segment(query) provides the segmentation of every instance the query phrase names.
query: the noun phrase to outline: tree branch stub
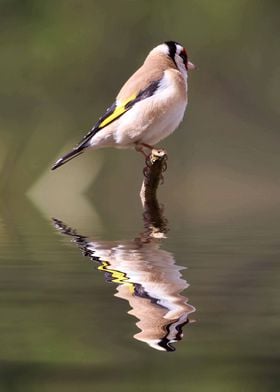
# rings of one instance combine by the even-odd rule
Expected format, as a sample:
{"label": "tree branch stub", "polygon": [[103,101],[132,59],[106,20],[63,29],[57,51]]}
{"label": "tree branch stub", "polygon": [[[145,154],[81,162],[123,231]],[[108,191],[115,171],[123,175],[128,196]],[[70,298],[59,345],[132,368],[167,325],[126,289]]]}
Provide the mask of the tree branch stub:
{"label": "tree branch stub", "polygon": [[140,194],[141,200],[144,207],[146,203],[155,202],[156,196],[156,192],[159,184],[163,177],[162,176],[167,167],[167,154],[165,150],[159,149],[153,149],[149,157],[147,158],[146,163],[147,165],[144,170],[144,178],[141,189]]}

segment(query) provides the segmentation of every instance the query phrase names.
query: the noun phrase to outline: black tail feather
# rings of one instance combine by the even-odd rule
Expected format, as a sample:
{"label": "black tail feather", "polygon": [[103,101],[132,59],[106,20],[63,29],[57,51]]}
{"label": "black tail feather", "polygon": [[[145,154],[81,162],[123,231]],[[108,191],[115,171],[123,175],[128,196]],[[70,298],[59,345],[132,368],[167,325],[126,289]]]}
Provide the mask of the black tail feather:
{"label": "black tail feather", "polygon": [[76,148],[71,151],[56,161],[56,163],[52,166],[51,170],[54,170],[68,162],[77,156],[83,153],[84,152],[84,148],[79,147],[77,148]]}

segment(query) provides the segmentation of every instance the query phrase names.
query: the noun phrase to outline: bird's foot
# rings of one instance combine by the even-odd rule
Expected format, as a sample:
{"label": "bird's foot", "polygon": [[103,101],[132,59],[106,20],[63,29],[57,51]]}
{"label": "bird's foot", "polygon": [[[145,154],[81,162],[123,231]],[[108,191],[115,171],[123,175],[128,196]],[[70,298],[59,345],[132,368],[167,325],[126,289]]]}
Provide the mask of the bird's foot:
{"label": "bird's foot", "polygon": [[166,151],[162,149],[157,149],[153,148],[150,154],[146,156],[145,163],[146,165],[143,171],[144,176],[147,177],[150,175],[150,171],[155,162],[159,159],[162,160],[162,164],[160,178],[160,183],[163,184],[164,182],[163,174],[167,169],[167,161],[168,157]]}

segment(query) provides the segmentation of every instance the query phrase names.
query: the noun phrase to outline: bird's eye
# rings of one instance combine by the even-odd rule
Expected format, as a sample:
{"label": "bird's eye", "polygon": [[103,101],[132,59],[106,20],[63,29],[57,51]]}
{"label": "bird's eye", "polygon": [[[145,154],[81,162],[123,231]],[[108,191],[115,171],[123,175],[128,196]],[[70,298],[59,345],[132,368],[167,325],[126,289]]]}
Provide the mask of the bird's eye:
{"label": "bird's eye", "polygon": [[187,54],[185,49],[183,49],[180,53],[179,55],[182,59],[185,65],[187,66],[188,59]]}

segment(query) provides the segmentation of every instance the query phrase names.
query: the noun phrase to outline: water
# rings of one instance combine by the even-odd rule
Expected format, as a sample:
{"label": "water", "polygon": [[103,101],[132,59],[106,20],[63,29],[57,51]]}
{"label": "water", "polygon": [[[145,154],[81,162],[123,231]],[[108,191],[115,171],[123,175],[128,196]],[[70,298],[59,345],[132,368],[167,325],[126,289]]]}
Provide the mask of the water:
{"label": "water", "polygon": [[16,203],[7,200],[0,224],[1,248],[1,316],[0,391],[113,391],[186,391],[275,391],[279,390],[279,258],[280,251],[279,218],[275,210],[229,221],[210,221],[206,224],[194,223],[178,214],[170,217],[166,206],[155,223],[147,213],[143,216],[140,205],[138,211],[139,218],[131,228],[125,218],[107,227],[94,221],[91,227],[88,219],[77,220],[77,210],[70,225],[62,216],[47,216],[26,198]]}

